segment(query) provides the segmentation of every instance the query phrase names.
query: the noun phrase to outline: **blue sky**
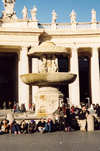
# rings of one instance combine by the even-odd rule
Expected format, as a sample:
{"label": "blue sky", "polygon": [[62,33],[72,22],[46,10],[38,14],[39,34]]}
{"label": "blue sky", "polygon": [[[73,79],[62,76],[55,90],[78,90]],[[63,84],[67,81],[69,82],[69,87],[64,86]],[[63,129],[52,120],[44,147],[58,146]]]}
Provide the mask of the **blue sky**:
{"label": "blue sky", "polygon": [[[100,21],[100,0],[16,0],[14,11],[16,12],[18,18],[21,19],[23,17],[21,13],[24,6],[28,9],[28,18],[31,18],[30,10],[32,10],[34,5],[36,6],[37,10],[37,14],[36,16],[39,21],[39,23],[51,23],[52,21],[52,16],[51,14],[54,9],[58,17],[57,18],[56,22],[59,23],[70,23],[70,17],[69,17],[72,10],[74,10],[76,12],[77,16],[76,15],[77,20],[75,21],[80,22],[90,22],[91,20],[91,10],[94,9],[96,11],[97,15],[96,14],[97,21]],[[2,0],[0,0],[0,12],[2,12],[4,9]],[[0,15],[1,17],[1,14]]]}

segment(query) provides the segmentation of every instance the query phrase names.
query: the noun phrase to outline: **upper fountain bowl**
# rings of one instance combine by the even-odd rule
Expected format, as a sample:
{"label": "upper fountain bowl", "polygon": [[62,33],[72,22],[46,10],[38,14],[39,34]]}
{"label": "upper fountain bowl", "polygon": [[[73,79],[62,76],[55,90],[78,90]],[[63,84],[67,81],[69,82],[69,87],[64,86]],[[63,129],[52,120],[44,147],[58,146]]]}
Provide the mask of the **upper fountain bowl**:
{"label": "upper fountain bowl", "polygon": [[47,86],[62,85],[66,85],[71,83],[74,82],[77,76],[76,74],[71,73],[67,72],[69,73],[59,72],[60,73],[56,72],[54,73],[34,73],[24,74],[20,76],[22,81],[26,84],[28,85],[41,86]]}
{"label": "upper fountain bowl", "polygon": [[53,55],[55,54],[57,56],[64,56],[64,57],[68,56],[69,52],[70,51],[66,48],[61,46],[56,46],[53,42],[49,41],[45,41],[47,42],[44,42],[38,46],[33,47],[29,50],[28,55],[31,56],[38,58],[39,57],[44,54],[52,54],[50,55],[54,54]]}

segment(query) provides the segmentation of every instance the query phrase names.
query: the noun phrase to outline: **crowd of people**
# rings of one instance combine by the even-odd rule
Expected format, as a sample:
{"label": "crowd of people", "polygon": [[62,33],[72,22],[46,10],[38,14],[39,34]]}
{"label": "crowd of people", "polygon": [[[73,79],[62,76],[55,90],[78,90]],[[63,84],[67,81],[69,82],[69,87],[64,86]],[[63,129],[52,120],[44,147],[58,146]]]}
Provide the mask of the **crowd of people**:
{"label": "crowd of people", "polygon": [[32,119],[30,122],[31,123],[28,123],[24,120],[23,119],[19,125],[15,120],[10,124],[8,123],[10,122],[6,119],[1,122],[0,127],[0,134],[8,133],[12,134],[10,133],[19,134],[33,133],[37,131],[41,133],[47,132],[51,132],[55,131],[55,128],[53,122],[51,118],[50,117],[46,123],[42,117],[36,125],[36,121]]}
{"label": "crowd of people", "polygon": [[[82,104],[81,108],[78,107],[73,105],[70,107],[71,106],[67,104],[66,106],[59,107],[52,113],[52,117],[54,117],[54,119],[50,118],[50,117],[45,120],[42,117],[36,125],[36,121],[33,119],[28,123],[24,120],[23,119],[19,125],[15,120],[10,124],[9,125],[9,121],[6,119],[2,121],[1,120],[0,129],[0,133],[13,133],[17,134],[28,133],[33,133],[37,131],[41,133],[47,132],[62,131],[68,132],[70,131],[74,131],[73,127],[72,126],[72,119],[78,116],[78,121],[77,119],[81,131],[85,131],[88,129],[86,128],[87,122],[87,118],[90,114],[92,118],[92,116],[93,112],[97,113],[98,116],[100,116],[100,108],[99,104],[95,105],[93,103],[89,109],[86,108],[88,107],[84,104]],[[20,110],[18,104],[19,103],[17,103],[14,109],[18,112],[21,110],[25,111],[26,112],[24,103],[23,105],[22,103]]]}
{"label": "crowd of people", "polygon": [[[15,112],[20,113],[21,113],[25,112],[26,114],[26,110],[25,103],[21,104],[21,106],[19,106],[19,104],[15,102],[14,101],[13,110],[14,114]],[[30,103],[29,106],[29,110],[35,111],[35,104],[33,102],[32,106]]]}
{"label": "crowd of people", "polygon": [[13,108],[13,112],[15,113],[16,112],[18,113],[21,112],[19,113],[26,112],[25,103],[23,105],[22,103],[20,107],[18,103],[14,103]]}

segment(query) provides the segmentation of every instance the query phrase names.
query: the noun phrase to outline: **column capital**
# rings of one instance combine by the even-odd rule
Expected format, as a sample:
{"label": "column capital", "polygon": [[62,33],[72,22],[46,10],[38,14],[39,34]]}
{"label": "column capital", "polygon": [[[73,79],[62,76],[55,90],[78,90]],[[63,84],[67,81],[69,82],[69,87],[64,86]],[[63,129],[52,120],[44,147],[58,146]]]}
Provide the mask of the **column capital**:
{"label": "column capital", "polygon": [[80,47],[74,44],[69,48],[73,51],[77,51],[79,48]]}
{"label": "column capital", "polygon": [[21,48],[22,50],[26,50],[27,48],[27,51],[29,46],[25,45],[22,45]]}
{"label": "column capital", "polygon": [[99,47],[100,46],[92,46],[91,49],[93,51],[98,51]]}

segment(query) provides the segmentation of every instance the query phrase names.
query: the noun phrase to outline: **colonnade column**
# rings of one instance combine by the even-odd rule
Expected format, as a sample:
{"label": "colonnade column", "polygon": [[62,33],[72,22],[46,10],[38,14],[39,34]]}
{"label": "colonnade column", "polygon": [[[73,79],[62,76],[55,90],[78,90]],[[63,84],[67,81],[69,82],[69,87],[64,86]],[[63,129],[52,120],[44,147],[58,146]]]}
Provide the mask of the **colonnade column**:
{"label": "colonnade column", "polygon": [[27,54],[28,50],[28,47],[26,46],[22,46],[20,51],[19,58],[19,105],[23,104],[24,102],[25,104],[26,109],[30,108],[29,107],[29,86],[23,83],[20,78],[20,75],[24,74],[28,74],[29,73],[28,60]]}
{"label": "colonnade column", "polygon": [[100,81],[99,76],[99,59],[98,48],[97,47],[93,47],[92,50],[91,65],[91,83],[92,97],[92,103],[97,104],[95,103],[99,103],[100,105],[100,90],[99,79]]}
{"label": "colonnade column", "polygon": [[[32,58],[32,73],[38,73],[39,71],[39,59],[35,58]],[[35,96],[38,91],[38,86],[32,86],[32,102],[35,103]]]}
{"label": "colonnade column", "polygon": [[71,106],[73,104],[79,106],[80,106],[80,102],[79,99],[80,101],[79,88],[79,73],[78,58],[78,49],[75,45],[75,47],[72,47],[71,50],[70,67],[70,72],[76,74],[77,76],[76,80],[71,84],[69,84],[69,99]]}

